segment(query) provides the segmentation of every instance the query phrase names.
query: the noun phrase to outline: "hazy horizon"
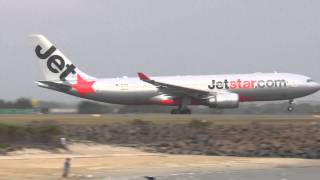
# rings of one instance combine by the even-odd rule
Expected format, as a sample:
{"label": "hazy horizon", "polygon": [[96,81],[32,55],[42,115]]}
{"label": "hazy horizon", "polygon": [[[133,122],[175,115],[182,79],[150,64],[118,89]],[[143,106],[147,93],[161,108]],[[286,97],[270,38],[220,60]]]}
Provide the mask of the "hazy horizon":
{"label": "hazy horizon", "polygon": [[[104,1],[94,0],[45,1],[41,0],[18,1],[14,0],[8,1],[0,0],[0,19],[1,23],[0,44],[0,59],[2,63],[0,67],[1,99],[11,100],[20,97],[51,100],[67,102],[81,99],[37,87],[34,81],[41,80],[43,77],[28,36],[37,33],[45,35],[84,72],[97,77],[109,77],[136,76],[136,72],[141,71],[154,76],[169,75],[184,75],[266,72],[287,72],[307,75],[320,83],[320,10],[320,1],[274,0],[265,1],[231,0],[222,1],[214,0],[174,0],[152,1],[144,0],[128,1],[108,0]],[[305,99],[316,100],[320,97],[317,93]]]}

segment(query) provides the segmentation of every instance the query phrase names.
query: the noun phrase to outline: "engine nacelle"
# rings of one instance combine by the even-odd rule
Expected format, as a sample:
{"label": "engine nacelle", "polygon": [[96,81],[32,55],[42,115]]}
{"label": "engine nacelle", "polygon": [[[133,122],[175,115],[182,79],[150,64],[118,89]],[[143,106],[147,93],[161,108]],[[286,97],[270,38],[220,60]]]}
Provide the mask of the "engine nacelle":
{"label": "engine nacelle", "polygon": [[222,94],[218,94],[215,96],[210,97],[207,101],[207,102],[210,107],[217,108],[237,108],[239,105],[239,95],[235,93],[220,93]]}

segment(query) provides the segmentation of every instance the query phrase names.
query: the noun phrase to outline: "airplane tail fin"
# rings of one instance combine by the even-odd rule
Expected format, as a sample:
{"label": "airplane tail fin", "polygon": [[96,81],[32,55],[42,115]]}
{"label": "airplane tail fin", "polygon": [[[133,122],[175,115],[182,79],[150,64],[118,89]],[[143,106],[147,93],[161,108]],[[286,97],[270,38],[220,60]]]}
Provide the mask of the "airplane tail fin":
{"label": "airplane tail fin", "polygon": [[88,75],[79,70],[67,57],[63,55],[61,51],[54,46],[47,38],[42,35],[38,34],[33,34],[35,35],[30,35],[30,37],[32,41],[35,48],[34,52],[39,59],[41,67],[43,71],[45,78],[46,81],[67,81],[76,80],[78,76],[80,76],[85,79],[95,79],[95,78]]}

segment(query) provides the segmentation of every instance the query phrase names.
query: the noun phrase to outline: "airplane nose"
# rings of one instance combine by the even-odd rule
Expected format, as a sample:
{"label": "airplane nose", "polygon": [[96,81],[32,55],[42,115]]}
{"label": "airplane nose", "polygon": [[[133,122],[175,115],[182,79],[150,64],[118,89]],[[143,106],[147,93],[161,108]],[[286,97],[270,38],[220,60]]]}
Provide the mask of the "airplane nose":
{"label": "airplane nose", "polygon": [[315,82],[312,87],[314,87],[312,88],[316,91],[319,91],[320,89],[320,84],[316,82]]}

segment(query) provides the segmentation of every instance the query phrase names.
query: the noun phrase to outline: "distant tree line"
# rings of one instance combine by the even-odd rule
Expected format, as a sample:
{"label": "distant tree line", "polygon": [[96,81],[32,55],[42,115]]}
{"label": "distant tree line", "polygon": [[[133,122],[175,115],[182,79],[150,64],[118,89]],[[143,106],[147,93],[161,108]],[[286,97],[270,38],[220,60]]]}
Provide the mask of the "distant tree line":
{"label": "distant tree line", "polygon": [[33,108],[32,105],[32,103],[30,99],[26,98],[20,98],[15,101],[10,101],[0,100],[0,108],[10,108],[25,109],[29,109]]}
{"label": "distant tree line", "polygon": [[78,113],[81,114],[103,114],[112,112],[112,108],[109,106],[104,104],[88,101],[83,101],[79,103],[77,109],[78,107]]}
{"label": "distant tree line", "polygon": [[[116,113],[120,114],[137,113],[166,113],[166,114],[170,113],[171,109],[177,107],[171,106],[151,105],[141,105],[115,106],[110,104],[100,103],[88,101],[83,101],[78,104],[78,112],[81,114],[95,114]],[[224,110],[218,109],[203,108],[201,109],[195,109],[195,112],[200,113],[204,112],[208,113],[217,114],[222,114]]]}

